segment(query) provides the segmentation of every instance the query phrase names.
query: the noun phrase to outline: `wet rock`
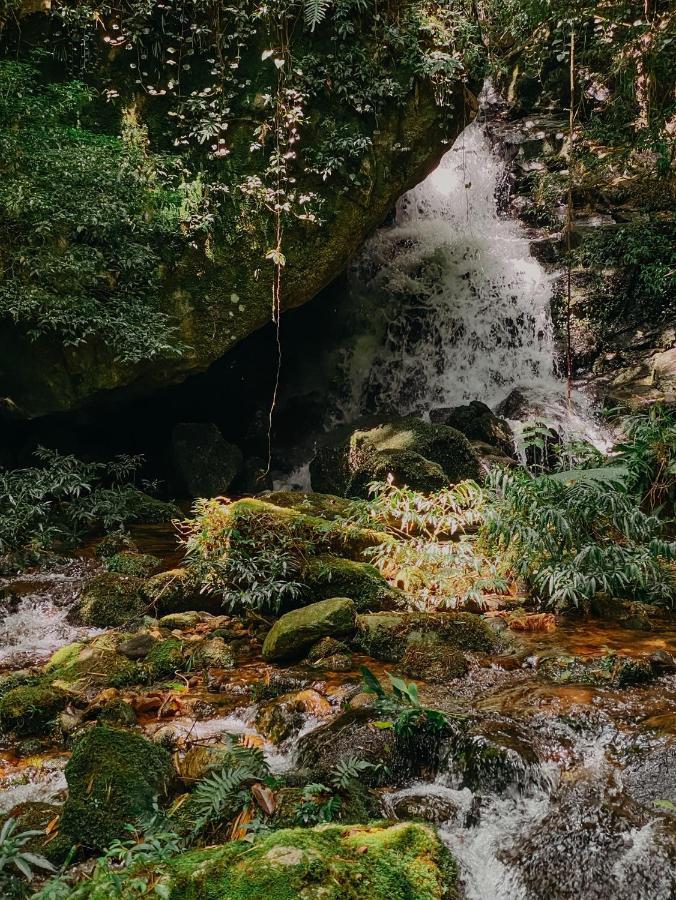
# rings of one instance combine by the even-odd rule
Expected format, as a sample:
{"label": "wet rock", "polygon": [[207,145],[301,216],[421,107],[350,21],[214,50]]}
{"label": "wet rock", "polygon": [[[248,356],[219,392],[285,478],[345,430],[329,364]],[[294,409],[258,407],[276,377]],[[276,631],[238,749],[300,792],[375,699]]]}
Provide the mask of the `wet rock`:
{"label": "wet rock", "polygon": [[538,667],[538,674],[556,683],[574,683],[587,684],[600,687],[622,687],[649,682],[655,677],[656,673],[649,658],[636,658],[609,653],[601,657],[551,657],[543,659]]}
{"label": "wet rock", "polygon": [[372,421],[359,428],[344,426],[333,431],[319,449],[310,466],[313,489],[348,496],[368,496],[368,483],[374,480],[385,480],[389,474],[393,474],[395,483],[424,491],[434,491],[466,478],[480,478],[481,470],[479,460],[466,437],[454,429],[441,425],[432,425],[413,418],[388,421]]}
{"label": "wet rock", "polygon": [[327,656],[335,654],[341,654],[349,652],[347,645],[342,642],[330,637],[323,637],[312,646],[307,654],[307,660],[311,662],[315,662]]}
{"label": "wet rock", "polygon": [[44,684],[30,684],[16,687],[6,692],[0,699],[0,727],[4,733],[12,732],[19,736],[28,736],[44,734],[66,705],[69,699],[64,692]]}
{"label": "wet rock", "polygon": [[103,725],[96,725],[84,733],[75,745],[65,771],[69,789],[68,797],[64,805],[60,823],[60,831],[71,840],[93,850],[101,850],[125,834],[125,824],[153,814],[156,799],[165,797],[173,778],[173,771],[170,754],[136,733]]}
{"label": "wet rock", "polygon": [[415,820],[420,819],[437,825],[455,818],[458,812],[458,803],[443,794],[431,792],[427,794],[405,793],[391,802],[391,810],[399,820]]}
{"label": "wet rock", "polygon": [[321,669],[332,672],[347,672],[352,670],[353,666],[353,661],[351,655],[343,653],[336,653],[321,658],[313,664],[315,668]]}
{"label": "wet rock", "polygon": [[508,423],[494,414],[489,406],[475,399],[466,405],[449,408],[439,408],[430,410],[430,421],[435,424],[439,424],[451,427],[463,434],[472,441],[479,441],[498,448],[502,453],[513,458],[515,451],[513,433]]}
{"label": "wet rock", "polygon": [[496,650],[499,645],[497,636],[480,616],[470,613],[380,613],[357,616],[357,630],[353,641],[355,646],[368,655],[389,662],[397,662],[401,660],[410,644],[431,643],[445,644],[452,649],[488,653]]}
{"label": "wet rock", "polygon": [[664,650],[655,650],[650,656],[650,663],[652,667],[660,673],[676,671],[676,661],[672,655]]}
{"label": "wet rock", "polygon": [[172,433],[172,452],[174,468],[188,495],[192,497],[213,497],[227,494],[243,463],[243,457],[239,448],[225,440],[216,425],[212,423],[180,423],[175,426]]}
{"label": "wet rock", "polygon": [[286,659],[301,655],[314,643],[322,637],[341,637],[348,636],[354,631],[356,611],[354,602],[348,598],[333,598],[318,602],[288,613],[279,619],[268,634],[263,645],[262,654],[265,659],[270,660]]}
{"label": "wet rock", "polygon": [[396,588],[392,588],[374,566],[330,555],[321,555],[310,560],[303,572],[303,581],[306,586],[307,595],[316,600],[339,596],[351,598],[359,612],[387,610],[402,610],[408,608],[408,601],[405,595]]}
{"label": "wet rock", "polygon": [[454,679],[464,677],[470,669],[462,652],[443,644],[426,641],[413,641],[408,644],[400,663],[400,668],[403,673],[411,677],[433,683],[443,684]]}
{"label": "wet rock", "polygon": [[105,573],[93,577],[87,582],[77,603],[70,615],[70,619],[77,624],[99,627],[116,627],[140,619],[146,611],[146,604],[142,595],[143,580],[133,576]]}
{"label": "wet rock", "polygon": [[281,696],[264,704],[259,708],[256,718],[256,729],[274,743],[279,744],[295,732],[299,731],[302,726],[306,716],[326,717],[331,714],[331,707],[327,700],[314,690],[304,690],[296,693]]}
{"label": "wet rock", "polygon": [[454,737],[448,765],[461,779],[463,785],[475,791],[500,793],[513,789],[522,791],[545,782],[545,778],[539,766],[539,759],[527,736],[514,723],[489,720],[480,723],[466,732],[458,732]]}
{"label": "wet rock", "polygon": [[107,571],[124,575],[129,575],[141,578],[146,578],[158,572],[162,565],[161,560],[154,556],[149,554],[143,554],[124,550],[107,557],[105,564]]}
{"label": "wet rock", "polygon": [[199,668],[215,668],[228,669],[233,668],[236,664],[234,655],[228,644],[220,637],[216,637],[200,642],[194,650],[194,655],[195,665]]}
{"label": "wet rock", "polygon": [[[189,897],[193,900],[222,897],[232,900],[248,900],[252,898],[303,898],[307,900],[345,897],[391,900],[397,896],[411,900],[434,900],[455,895],[455,867],[450,855],[433,829],[421,824],[400,822],[395,824],[377,823],[357,825],[331,824],[313,828],[287,828],[259,836],[244,854],[240,842],[230,842],[218,847],[181,854],[161,865],[162,884],[166,885],[172,898]],[[125,879],[133,876],[122,870],[120,874],[123,892]],[[92,891],[82,896],[95,897]]]}
{"label": "wet rock", "polygon": [[147,657],[157,640],[157,639],[148,633],[141,633],[119,643],[117,647],[117,652],[130,659],[138,660]]}
{"label": "wet rock", "polygon": [[100,691],[102,687],[118,687],[136,683],[144,678],[143,671],[138,663],[116,652],[117,642],[115,638],[104,635],[85,645],[76,643],[61,649],[54,654],[45,668],[45,673],[54,688],[63,690],[72,696],[84,697]]}
{"label": "wet rock", "polygon": [[144,669],[148,674],[150,681],[156,681],[173,677],[176,673],[183,670],[186,664],[184,657],[184,646],[182,641],[176,638],[155,641],[150,648],[144,660]]}

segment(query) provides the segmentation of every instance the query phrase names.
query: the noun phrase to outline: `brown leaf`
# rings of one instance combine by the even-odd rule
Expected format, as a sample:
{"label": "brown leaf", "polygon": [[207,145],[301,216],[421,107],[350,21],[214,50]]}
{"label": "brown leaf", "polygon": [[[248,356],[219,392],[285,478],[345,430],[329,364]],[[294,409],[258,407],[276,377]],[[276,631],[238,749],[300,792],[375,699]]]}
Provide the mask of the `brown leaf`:
{"label": "brown leaf", "polygon": [[45,834],[50,835],[57,827],[60,819],[60,815],[56,815],[47,825],[45,829]]}
{"label": "brown leaf", "polygon": [[277,805],[275,796],[271,789],[261,783],[257,783],[252,786],[251,791],[253,797],[259,807],[267,816],[271,816],[275,812]]}

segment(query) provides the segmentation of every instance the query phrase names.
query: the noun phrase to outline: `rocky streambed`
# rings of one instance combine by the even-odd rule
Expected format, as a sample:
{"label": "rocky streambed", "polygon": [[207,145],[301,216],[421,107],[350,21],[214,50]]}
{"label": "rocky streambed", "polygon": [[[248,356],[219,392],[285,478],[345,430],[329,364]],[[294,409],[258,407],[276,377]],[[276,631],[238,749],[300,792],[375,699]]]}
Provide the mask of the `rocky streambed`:
{"label": "rocky streambed", "polygon": [[[3,578],[2,675],[0,682],[0,814],[16,819],[20,830],[36,829],[30,847],[59,866],[75,846],[76,874],[91,873],[89,860],[125,834],[125,825],[164,810],[171,831],[188,838],[194,831],[197,789],[234,746],[255,752],[262,768],[244,781],[252,799],[244,809],[222,820],[199,844],[218,847],[173,854],[150,868],[145,887],[159,881],[176,897],[385,896],[495,898],[670,898],[674,893],[675,829],[676,627],[656,608],[617,603],[600,618],[560,618],[527,610],[520,597],[495,598],[489,611],[425,613],[398,610],[396,589],[376,591],[357,564],[322,597],[273,623],[261,615],[230,617],[196,590],[186,570],[177,567],[176,544],[168,526],[133,533],[135,547],[117,552],[112,568],[134,569],[134,576],[110,571],[110,560],[89,553],[46,574]],[[202,875],[187,893],[188,873],[199,865]],[[443,725],[435,728],[429,710],[443,715]]]}

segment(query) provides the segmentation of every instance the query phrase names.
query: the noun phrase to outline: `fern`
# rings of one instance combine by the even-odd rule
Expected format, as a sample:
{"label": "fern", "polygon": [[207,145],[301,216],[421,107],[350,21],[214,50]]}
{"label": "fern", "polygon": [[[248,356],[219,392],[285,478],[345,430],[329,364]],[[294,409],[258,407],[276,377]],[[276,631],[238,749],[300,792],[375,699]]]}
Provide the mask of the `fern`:
{"label": "fern", "polygon": [[330,0],[304,0],[304,15],[305,25],[313,32],[317,26],[323,21],[330,5]]}
{"label": "fern", "polygon": [[251,803],[250,789],[252,785],[270,776],[269,767],[260,748],[251,748],[240,745],[232,745],[225,761],[221,766],[199,781],[194,792],[194,802],[197,813],[197,817],[194,828],[195,833],[202,831],[207,825],[227,821],[235,817]]}

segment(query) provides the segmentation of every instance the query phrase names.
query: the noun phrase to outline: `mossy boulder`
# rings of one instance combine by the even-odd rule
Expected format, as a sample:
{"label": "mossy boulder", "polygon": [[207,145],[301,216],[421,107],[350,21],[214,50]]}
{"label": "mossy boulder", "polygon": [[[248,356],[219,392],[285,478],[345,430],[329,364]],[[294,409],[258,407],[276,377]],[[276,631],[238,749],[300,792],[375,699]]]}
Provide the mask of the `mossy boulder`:
{"label": "mossy boulder", "polygon": [[310,662],[315,662],[325,657],[337,654],[344,654],[349,652],[348,646],[343,642],[331,637],[323,637],[312,646],[307,654],[307,660]]}
{"label": "mossy boulder", "polygon": [[468,404],[451,408],[438,408],[430,411],[430,419],[433,424],[439,424],[453,428],[465,435],[470,441],[478,441],[497,448],[507,456],[513,457],[515,453],[514,436],[511,428],[506,420],[495,415],[486,404],[475,399]]}
{"label": "mossy boulder", "polygon": [[189,569],[179,567],[158,573],[146,581],[143,587],[143,595],[148,602],[149,610],[159,617],[175,613],[197,611],[220,612],[220,602],[218,598],[201,591],[199,581]]}
{"label": "mossy boulder", "polygon": [[462,652],[451,647],[444,643],[425,641],[411,641],[407,646],[400,663],[400,669],[402,673],[410,677],[433,683],[443,684],[466,675],[469,669],[467,661]]}
{"label": "mossy boulder", "polygon": [[45,667],[45,676],[53,687],[62,690],[71,695],[86,696],[97,692],[104,687],[121,687],[145,680],[144,671],[137,662],[116,651],[117,641],[106,634],[86,644],[74,643],[55,652]]}
{"label": "mossy boulder", "polygon": [[95,548],[94,552],[96,556],[103,559],[107,559],[118,553],[123,552],[138,553],[139,549],[128,533],[121,531],[114,531],[107,535],[99,541]]}
{"label": "mossy boulder", "polygon": [[10,732],[23,737],[43,734],[62,709],[67,705],[68,699],[67,694],[46,684],[30,684],[12,688],[0,698],[0,726],[3,732]]}
{"label": "mossy boulder", "polygon": [[[350,524],[342,520],[306,513],[290,506],[278,506],[258,498],[245,498],[221,507],[218,521],[214,523],[214,529],[223,534],[237,533],[246,538],[254,538],[260,543],[264,543],[265,533],[269,531],[276,533],[283,532],[292,539],[296,538],[307,546],[310,555],[332,554],[360,561],[364,551],[389,539],[384,533]],[[224,544],[223,553],[228,552]]]}
{"label": "mossy boulder", "polygon": [[312,485],[316,490],[347,496],[363,497],[368,495],[368,484],[375,480],[384,481],[391,473],[395,483],[426,492],[439,490],[445,486],[468,478],[477,479],[481,477],[480,460],[466,437],[455,429],[440,425],[433,425],[413,417],[388,421],[371,420],[360,427],[342,426],[331,433],[319,449],[310,466]]}
{"label": "mossy boulder", "polygon": [[60,831],[72,841],[92,850],[101,850],[125,833],[124,826],[152,813],[157,800],[165,797],[174,777],[170,753],[133,732],[104,725],[95,725],[83,734],[75,745],[65,771],[69,792],[61,817]]}
{"label": "mossy boulder", "polygon": [[268,660],[282,660],[301,656],[314,643],[322,637],[347,637],[354,631],[355,625],[356,608],[353,599],[333,597],[292,611],[282,616],[275,624],[266,637],[262,650],[263,657]]}
{"label": "mossy boulder", "polygon": [[[457,896],[457,866],[433,828],[425,825],[405,822],[394,823],[377,823],[350,826],[335,824],[306,828],[283,829],[260,837],[253,843],[233,842],[218,847],[184,853],[159,867],[155,875],[166,888],[167,900],[300,900],[441,900],[454,900]],[[97,900],[103,900],[94,886],[85,896]]]}
{"label": "mossy boulder", "polygon": [[600,687],[625,687],[649,682],[660,674],[659,668],[653,665],[650,658],[635,658],[618,654],[609,653],[600,657],[585,657],[566,656],[550,657],[543,659],[538,668],[539,674],[546,679],[558,683],[577,683]]}
{"label": "mossy boulder", "polygon": [[338,596],[351,598],[359,612],[387,610],[405,610],[409,605],[404,593],[390,586],[377,569],[371,565],[330,555],[321,555],[315,558],[310,559],[303,572],[303,580],[308,595],[317,600]]}
{"label": "mossy boulder", "polygon": [[108,557],[105,564],[108,571],[114,573],[125,575],[129,575],[141,578],[146,578],[158,572],[161,567],[162,563],[160,559],[150,554],[143,554],[131,551],[123,550]]}
{"label": "mossy boulder", "polygon": [[228,643],[221,637],[213,637],[199,643],[194,649],[194,659],[196,667],[206,669],[210,668],[229,669],[234,668],[236,662],[234,654]]}
{"label": "mossy boulder", "polygon": [[262,494],[260,499],[279,507],[292,509],[310,516],[326,519],[332,521],[348,518],[352,510],[352,501],[346,498],[330,494],[315,492],[285,491],[273,491]]}
{"label": "mossy boulder", "polygon": [[163,628],[171,630],[187,630],[192,629],[202,621],[202,616],[200,612],[196,611],[187,611],[185,612],[174,613],[163,616],[159,621],[159,625]]}
{"label": "mossy boulder", "polygon": [[103,704],[97,718],[99,723],[109,725],[125,727],[132,727],[136,724],[137,720],[136,714],[131,704],[118,696]]}
{"label": "mossy boulder", "polygon": [[146,611],[148,605],[142,596],[143,580],[131,575],[123,575],[110,572],[94,576],[87,582],[71,615],[72,620],[79,624],[98,627],[117,627],[140,619]]}
{"label": "mossy boulder", "polygon": [[185,667],[183,642],[174,638],[156,641],[145,658],[143,664],[150,681],[156,681],[166,678],[170,678]]}
{"label": "mossy boulder", "polygon": [[[358,615],[353,643],[356,647],[368,655],[387,662],[398,662],[403,659],[409,647],[413,647],[416,654],[420,653],[424,646],[443,645],[452,650],[491,653],[498,649],[499,643],[497,635],[479,615],[463,612],[448,613],[381,613]],[[435,653],[443,652],[435,649]]]}

